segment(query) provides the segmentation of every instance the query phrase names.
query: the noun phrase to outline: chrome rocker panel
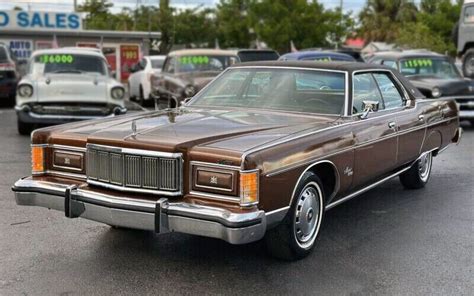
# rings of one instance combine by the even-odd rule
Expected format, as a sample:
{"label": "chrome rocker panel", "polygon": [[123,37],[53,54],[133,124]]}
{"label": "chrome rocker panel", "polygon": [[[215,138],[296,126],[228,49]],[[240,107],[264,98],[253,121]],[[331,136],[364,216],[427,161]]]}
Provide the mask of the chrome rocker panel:
{"label": "chrome rocker panel", "polygon": [[266,229],[266,217],[264,211],[258,210],[245,213],[234,213],[224,209],[179,202],[171,202],[166,198],[161,198],[156,201],[113,196],[71,186],[26,178],[16,182],[12,189],[14,192],[17,205],[32,206],[39,206],[64,212],[66,217],[73,218],[79,217],[115,226],[129,228],[154,231],[157,233],[178,232],[221,239],[232,244],[244,244],[259,240],[264,236]]}

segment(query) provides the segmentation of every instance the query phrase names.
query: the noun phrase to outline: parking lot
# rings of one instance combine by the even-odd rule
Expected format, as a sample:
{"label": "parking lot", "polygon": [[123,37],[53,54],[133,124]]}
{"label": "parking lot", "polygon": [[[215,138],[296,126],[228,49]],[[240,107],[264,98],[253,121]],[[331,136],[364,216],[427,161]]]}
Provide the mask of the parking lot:
{"label": "parking lot", "polygon": [[113,229],[106,225],[79,219],[69,220],[60,212],[43,209],[16,206],[10,188],[17,179],[30,173],[30,138],[17,135],[15,112],[4,107],[0,112],[0,151],[0,295],[43,295],[212,294],[271,294],[368,295],[381,294],[404,295],[471,295],[474,288],[474,176],[473,164],[474,130],[468,123],[463,125],[465,133],[461,145],[451,147],[435,159],[431,179],[426,189],[412,191],[404,190],[396,178],[328,212],[324,221],[320,239],[313,253],[305,260],[289,263],[276,260],[267,255],[263,243],[259,242],[248,245],[234,246],[218,240],[175,233],[157,236],[149,232]]}

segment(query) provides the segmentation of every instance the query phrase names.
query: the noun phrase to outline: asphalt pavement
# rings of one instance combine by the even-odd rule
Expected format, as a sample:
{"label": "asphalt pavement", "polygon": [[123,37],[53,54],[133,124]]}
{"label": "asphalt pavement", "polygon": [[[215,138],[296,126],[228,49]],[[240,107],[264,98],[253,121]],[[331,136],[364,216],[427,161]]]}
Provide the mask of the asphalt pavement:
{"label": "asphalt pavement", "polygon": [[239,246],[234,246],[218,240],[176,233],[157,236],[151,232],[114,229],[102,224],[80,219],[66,219],[63,213],[35,207],[21,207],[16,205],[10,188],[17,179],[30,174],[30,138],[17,135],[15,113],[8,109],[0,109],[0,295],[202,295],[408,295],[474,295],[474,128],[464,124],[465,133],[460,145],[451,147],[434,159],[432,176],[426,189],[412,191],[403,189],[396,178],[328,212],[315,251],[307,258],[297,262],[281,262],[267,255],[262,242]]}

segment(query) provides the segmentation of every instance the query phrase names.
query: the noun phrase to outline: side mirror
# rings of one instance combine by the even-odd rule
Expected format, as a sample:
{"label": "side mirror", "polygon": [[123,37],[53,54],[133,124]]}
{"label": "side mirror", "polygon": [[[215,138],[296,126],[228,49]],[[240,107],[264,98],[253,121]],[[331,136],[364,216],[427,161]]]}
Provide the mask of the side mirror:
{"label": "side mirror", "polygon": [[371,112],[377,112],[379,109],[379,103],[378,101],[374,101],[364,100],[363,103],[363,112],[360,116],[361,119],[366,119]]}

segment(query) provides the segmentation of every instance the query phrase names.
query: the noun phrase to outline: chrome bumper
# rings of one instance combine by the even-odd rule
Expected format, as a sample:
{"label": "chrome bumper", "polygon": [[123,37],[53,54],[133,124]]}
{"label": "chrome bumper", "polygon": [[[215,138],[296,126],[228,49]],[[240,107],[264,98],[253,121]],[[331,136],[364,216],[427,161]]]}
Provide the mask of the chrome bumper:
{"label": "chrome bumper", "polygon": [[474,110],[463,110],[459,111],[459,117],[462,119],[474,119]]}
{"label": "chrome bumper", "polygon": [[178,232],[221,239],[233,244],[244,244],[259,240],[264,236],[266,229],[266,217],[264,211],[259,210],[242,213],[235,213],[224,209],[180,202],[169,202],[167,198],[162,198],[157,201],[114,196],[96,192],[78,187],[26,178],[16,182],[12,189],[15,195],[16,203],[20,205],[31,206],[39,206],[64,212],[66,217],[71,218],[79,217],[115,226],[154,231],[158,233]]}
{"label": "chrome bumper", "polygon": [[24,105],[25,106],[15,106],[15,109],[19,118],[24,122],[31,123],[42,123],[46,124],[53,123],[64,123],[76,121],[105,118],[112,117],[118,115],[125,114],[127,111],[127,109],[119,106],[115,107],[109,115],[102,116],[88,115],[73,115],[51,114],[39,114],[32,112],[30,108]]}

